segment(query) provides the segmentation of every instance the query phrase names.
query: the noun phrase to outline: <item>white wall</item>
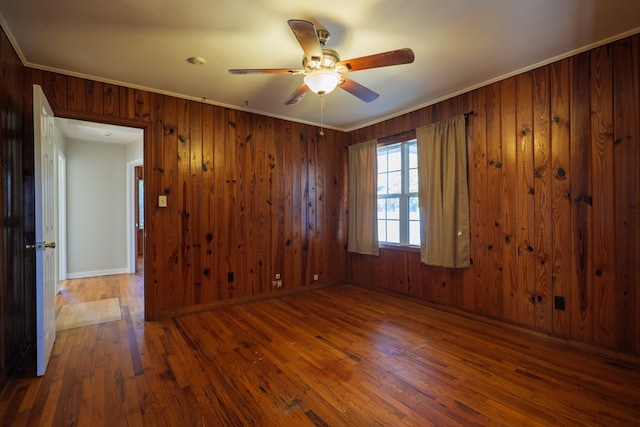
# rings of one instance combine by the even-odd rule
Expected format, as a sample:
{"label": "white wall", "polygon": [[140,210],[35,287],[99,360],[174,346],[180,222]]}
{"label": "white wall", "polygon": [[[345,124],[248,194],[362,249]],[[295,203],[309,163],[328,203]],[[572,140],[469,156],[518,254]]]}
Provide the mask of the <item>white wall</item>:
{"label": "white wall", "polygon": [[[60,170],[60,156],[65,157],[66,145],[66,138],[57,123],[54,127],[54,142],[57,150],[56,157],[56,166],[55,171],[56,181],[54,193],[55,200],[57,205],[55,210],[56,212],[56,248],[58,261],[56,267],[56,295],[59,291],[60,281],[67,279],[67,272],[66,243],[67,239],[66,232],[66,187],[61,189],[61,186],[66,186],[66,170]],[[60,175],[65,174],[65,176]]]}
{"label": "white wall", "polygon": [[127,147],[120,144],[98,143],[67,139],[65,150],[67,161],[67,230],[68,278],[73,278],[123,273],[127,272],[126,201],[126,179]]}
{"label": "white wall", "polygon": [[135,161],[139,160],[142,161],[143,157],[143,141],[142,140],[138,141],[134,141],[127,144],[126,145],[127,161]]}

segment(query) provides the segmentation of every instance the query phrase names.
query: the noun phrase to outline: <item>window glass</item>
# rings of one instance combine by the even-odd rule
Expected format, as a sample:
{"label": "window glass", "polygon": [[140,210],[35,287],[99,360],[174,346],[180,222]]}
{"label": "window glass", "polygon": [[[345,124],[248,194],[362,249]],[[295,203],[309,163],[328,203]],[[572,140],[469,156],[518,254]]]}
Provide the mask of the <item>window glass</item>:
{"label": "window glass", "polygon": [[377,150],[378,172],[378,205],[377,209],[378,227],[378,239],[380,244],[391,244],[405,246],[418,246],[420,242],[420,221],[418,197],[418,167],[417,144],[415,139],[409,141],[381,147]]}

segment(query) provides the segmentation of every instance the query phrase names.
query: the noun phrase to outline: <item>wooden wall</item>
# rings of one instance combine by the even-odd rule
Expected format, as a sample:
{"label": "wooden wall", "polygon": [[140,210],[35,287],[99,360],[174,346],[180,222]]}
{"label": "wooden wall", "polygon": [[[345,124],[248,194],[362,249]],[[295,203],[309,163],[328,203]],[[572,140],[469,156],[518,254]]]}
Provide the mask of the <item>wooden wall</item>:
{"label": "wooden wall", "polygon": [[[473,110],[474,114],[468,118],[469,183],[471,215],[472,267],[464,271],[423,266],[416,251],[382,250],[379,257],[349,254],[349,280],[361,285],[386,288],[494,318],[535,328],[553,334],[640,355],[640,151],[638,144],[640,121],[640,34],[624,39],[476,90],[454,98],[351,133],[352,144],[405,131]],[[566,307],[564,311],[554,309],[554,296],[564,296]]]}
{"label": "wooden wall", "polygon": [[8,376],[15,367],[28,343],[31,323],[26,318],[25,307],[32,295],[23,285],[23,266],[25,262],[23,229],[25,222],[23,207],[23,142],[25,121],[23,115],[23,97],[22,90],[23,78],[22,65],[4,33],[0,31],[0,273],[0,387],[5,383]]}
{"label": "wooden wall", "polygon": [[[281,292],[312,284],[314,273],[319,275],[318,285],[338,284],[346,281],[346,158],[348,135],[342,132],[326,131],[324,136],[316,135],[319,128],[182,99],[53,73],[28,69],[27,86],[36,83],[42,86],[56,115],[145,128],[145,195],[146,211],[145,294],[148,319],[158,318],[231,299]],[[167,195],[168,208],[158,208],[157,195]],[[271,286],[276,273],[281,274],[283,287],[278,289]]]}

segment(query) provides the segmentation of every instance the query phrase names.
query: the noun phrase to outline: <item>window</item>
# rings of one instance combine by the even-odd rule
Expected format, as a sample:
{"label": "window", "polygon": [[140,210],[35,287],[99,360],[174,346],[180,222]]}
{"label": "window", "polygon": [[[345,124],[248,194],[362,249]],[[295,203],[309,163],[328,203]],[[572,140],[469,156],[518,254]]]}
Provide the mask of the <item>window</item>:
{"label": "window", "polygon": [[378,240],[380,244],[388,244],[406,246],[420,246],[420,225],[418,191],[418,166],[417,143],[416,139],[377,148],[378,175],[377,202]]}

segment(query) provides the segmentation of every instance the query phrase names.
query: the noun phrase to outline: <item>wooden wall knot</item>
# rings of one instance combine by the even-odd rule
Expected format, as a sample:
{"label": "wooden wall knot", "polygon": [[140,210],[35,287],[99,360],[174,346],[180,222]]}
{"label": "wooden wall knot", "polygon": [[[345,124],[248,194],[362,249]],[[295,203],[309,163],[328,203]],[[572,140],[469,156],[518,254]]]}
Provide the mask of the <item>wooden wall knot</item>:
{"label": "wooden wall knot", "polygon": [[620,145],[623,141],[624,143],[624,139],[631,140],[633,139],[631,135],[627,135],[626,138],[618,138],[614,140],[614,145]]}
{"label": "wooden wall knot", "polygon": [[580,195],[576,200],[576,202],[583,202],[591,206],[593,205],[593,203],[592,196],[588,195]]}
{"label": "wooden wall knot", "polygon": [[537,178],[544,178],[546,175],[546,168],[545,166],[541,166],[534,169],[534,177]]}
{"label": "wooden wall knot", "polygon": [[566,172],[564,168],[560,167],[556,169],[556,178],[561,179],[566,179]]}

